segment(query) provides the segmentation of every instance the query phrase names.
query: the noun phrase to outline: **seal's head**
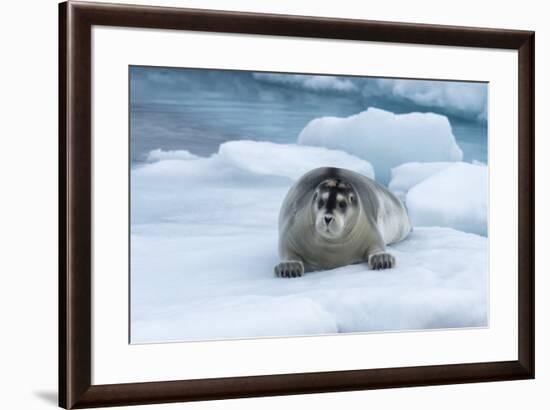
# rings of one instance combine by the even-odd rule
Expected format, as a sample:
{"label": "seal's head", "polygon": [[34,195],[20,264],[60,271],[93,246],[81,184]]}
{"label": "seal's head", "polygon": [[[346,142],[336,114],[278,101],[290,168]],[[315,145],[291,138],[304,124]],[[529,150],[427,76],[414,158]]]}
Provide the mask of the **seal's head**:
{"label": "seal's head", "polygon": [[313,210],[315,230],[326,239],[337,239],[342,237],[348,233],[352,228],[356,221],[359,208],[358,207],[357,195],[353,186],[349,183],[340,179],[332,178],[322,182],[316,187],[311,205]]}

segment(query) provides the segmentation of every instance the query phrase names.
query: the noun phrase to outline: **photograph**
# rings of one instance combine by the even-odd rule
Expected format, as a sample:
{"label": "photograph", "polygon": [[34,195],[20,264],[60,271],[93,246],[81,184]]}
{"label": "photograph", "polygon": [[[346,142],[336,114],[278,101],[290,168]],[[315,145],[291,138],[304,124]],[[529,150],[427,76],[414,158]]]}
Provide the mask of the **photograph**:
{"label": "photograph", "polygon": [[129,196],[130,200],[129,339],[131,344],[415,331],[486,328],[489,322],[488,167],[488,82],[437,79],[395,78],[309,73],[288,73],[230,70],[213,68],[129,66]]}

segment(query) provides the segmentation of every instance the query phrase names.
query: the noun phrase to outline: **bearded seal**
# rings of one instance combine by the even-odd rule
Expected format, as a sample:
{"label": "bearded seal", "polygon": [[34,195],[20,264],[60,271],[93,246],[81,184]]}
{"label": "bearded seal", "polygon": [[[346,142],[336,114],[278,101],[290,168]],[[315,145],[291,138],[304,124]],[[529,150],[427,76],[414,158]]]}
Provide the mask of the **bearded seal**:
{"label": "bearded seal", "polygon": [[279,253],[282,261],[273,268],[277,277],[300,277],[306,272],[329,269],[356,263],[366,262],[372,270],[392,268],[396,265],[394,256],[386,252],[386,245],[403,240],[413,228],[404,205],[396,196],[383,186],[368,177],[346,169],[329,167],[322,167],[310,171],[304,175],[291,187],[282,204],[279,216]]}

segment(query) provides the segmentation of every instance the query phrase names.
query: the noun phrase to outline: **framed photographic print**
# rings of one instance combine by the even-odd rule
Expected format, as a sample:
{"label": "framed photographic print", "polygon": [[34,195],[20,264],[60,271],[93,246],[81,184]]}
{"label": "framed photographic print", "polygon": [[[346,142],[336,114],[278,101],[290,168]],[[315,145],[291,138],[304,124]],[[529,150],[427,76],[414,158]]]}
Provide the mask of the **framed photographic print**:
{"label": "framed photographic print", "polygon": [[69,2],[60,4],[60,364],[60,406],[76,408],[534,378],[534,32],[94,3]]}

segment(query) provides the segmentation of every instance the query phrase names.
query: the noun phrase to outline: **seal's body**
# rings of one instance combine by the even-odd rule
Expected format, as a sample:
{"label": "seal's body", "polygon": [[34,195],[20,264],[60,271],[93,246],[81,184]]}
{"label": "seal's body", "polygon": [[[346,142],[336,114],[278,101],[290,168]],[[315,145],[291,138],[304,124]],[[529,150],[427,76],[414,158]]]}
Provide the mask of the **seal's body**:
{"label": "seal's body", "polygon": [[315,169],[305,174],[292,186],[283,202],[279,217],[279,252],[282,262],[275,266],[275,275],[285,277],[299,277],[305,272],[328,269],[366,261],[371,269],[393,268],[396,259],[386,251],[385,245],[400,241],[408,235],[412,228],[406,209],[400,200],[386,188],[365,176],[346,169],[324,167]]}

